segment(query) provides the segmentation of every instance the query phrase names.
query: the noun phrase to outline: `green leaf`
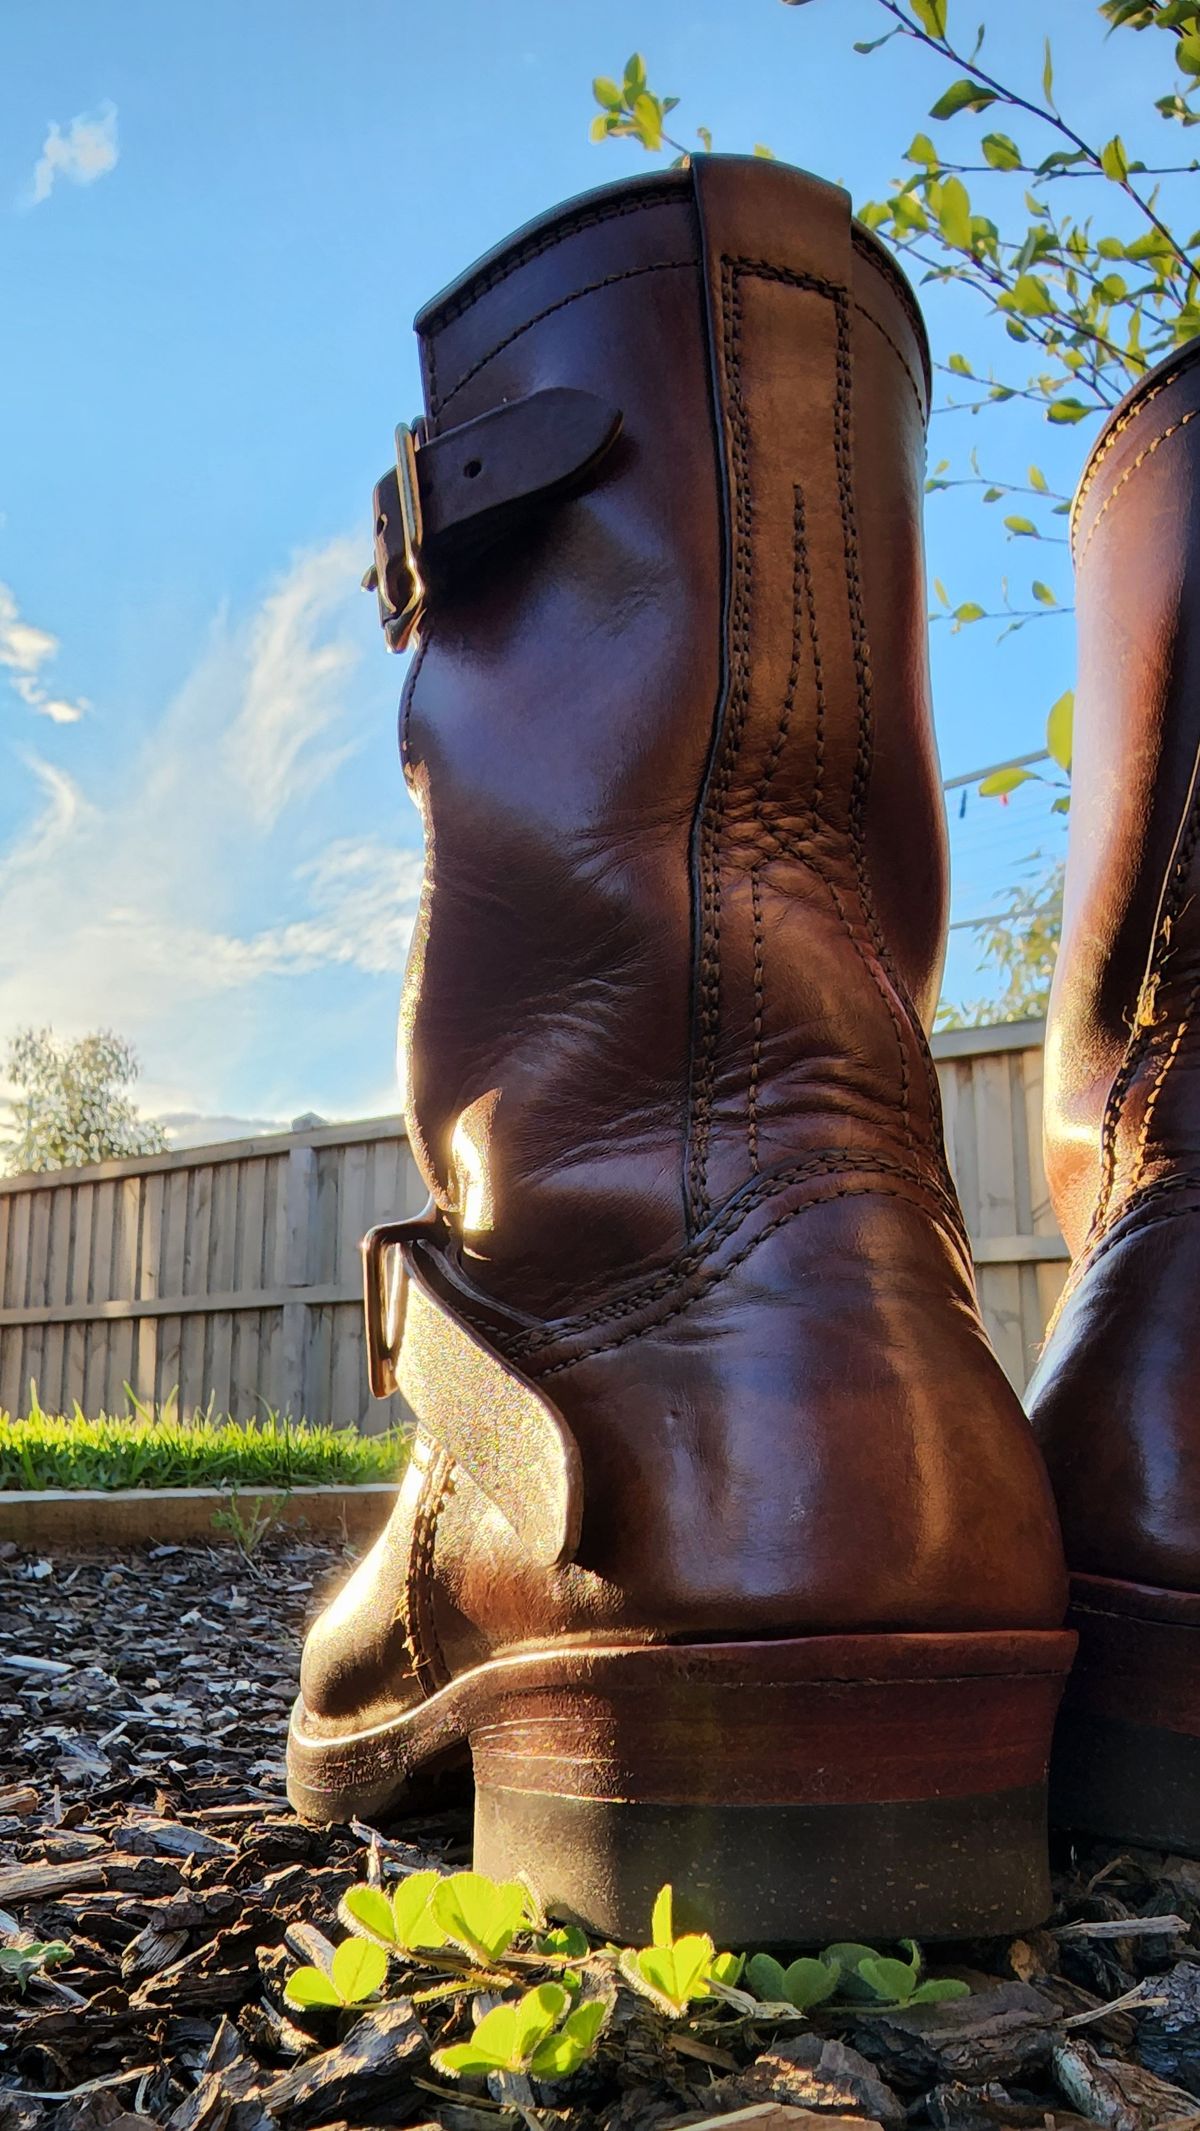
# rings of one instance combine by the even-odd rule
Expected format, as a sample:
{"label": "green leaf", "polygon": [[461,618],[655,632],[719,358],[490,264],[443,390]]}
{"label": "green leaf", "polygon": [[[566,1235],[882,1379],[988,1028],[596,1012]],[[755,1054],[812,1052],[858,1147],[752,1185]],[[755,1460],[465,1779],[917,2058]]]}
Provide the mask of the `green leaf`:
{"label": "green leaf", "polygon": [[802,2012],[830,1998],[838,1986],[841,1975],[840,1964],[823,1959],[803,1957],[794,1960],[783,1974],[782,1997]]}
{"label": "green leaf", "polygon": [[755,1997],[762,2002],[773,2003],[785,2003],[785,1970],[777,1959],[767,1953],[757,1953],[748,1960],[746,1971],[746,1980]]}
{"label": "green leaf", "polygon": [[1020,168],[1023,160],[1017,145],[1009,136],[995,131],[984,135],[981,144],[983,154],[988,164],[994,169],[1009,170]]}
{"label": "green leaf", "polygon": [[530,2069],[534,2077],[544,2080],[557,2080],[571,2076],[592,2052],[606,2019],[607,2008],[603,2000],[591,1999],[575,2008],[568,2016],[559,2030],[538,2046],[531,2058]]}
{"label": "green leaf", "polygon": [[834,1963],[840,1971],[839,1980],[846,1995],[858,1999],[868,1998],[872,1995],[858,1977],[858,1965],[864,1959],[873,1959],[877,1957],[877,1950],[859,1942],[836,1942],[824,1948],[821,1957],[825,1962]]}
{"label": "green leaf", "polygon": [[477,2023],[468,2042],[432,2053],[431,2061],[438,2069],[455,2074],[480,2074],[496,2070],[517,2071],[523,2068],[515,2053],[519,2008],[513,2003],[503,2003],[493,2008]]}
{"label": "green leaf", "polygon": [[399,1945],[410,1950],[433,1950],[445,1944],[446,1936],[434,1918],[431,1907],[431,1897],[444,1876],[435,1871],[427,1870],[411,1874],[397,1884],[392,1895],[392,1909],[395,1939]]}
{"label": "green leaf", "polygon": [[1052,802],[1051,811],[1060,814],[1068,814],[1070,810],[1070,800],[1069,795],[1062,795]]}
{"label": "green leaf", "polygon": [[1028,770],[1014,765],[996,771],[980,782],[978,795],[983,798],[1004,797],[1028,781],[1036,781]]}
{"label": "green leaf", "polygon": [[715,1949],[708,1934],[687,1934],[667,1946],[658,1945],[635,1952],[632,1957],[638,1977],[650,1994],[675,2014],[681,2014],[693,1999],[709,1995],[706,1980]]}
{"label": "green leaf", "polygon": [[392,1905],[382,1889],[364,1883],[348,1889],[339,1906],[339,1914],[350,1929],[357,1928],[387,1945],[396,1944],[396,1934]]}
{"label": "green leaf", "polygon": [[952,620],[959,626],[972,624],[985,618],[985,610],[977,602],[964,602],[952,610]]}
{"label": "green leaf", "polygon": [[949,608],[949,598],[943,583],[940,579],[936,578],[933,581],[933,590],[940,604],[945,608]]}
{"label": "green leaf", "polygon": [[931,36],[942,39],[946,36],[947,24],[948,0],[909,0],[914,17]]}
{"label": "green leaf", "polygon": [[657,99],[644,90],[634,97],[632,103],[632,117],[636,130],[644,145],[650,152],[655,152],[662,147],[662,113]]}
{"label": "green leaf", "polygon": [[997,100],[997,92],[967,77],[963,77],[951,84],[930,110],[930,116],[939,120],[945,120],[965,109],[981,111]]}
{"label": "green leaf", "polygon": [[573,1960],[585,1959],[589,1950],[589,1943],[586,1933],[577,1926],[565,1926],[556,1928],[542,1935],[535,1943],[534,1950],[538,1953],[553,1957],[561,1956]]}
{"label": "green leaf", "polygon": [[735,1988],[741,1977],[746,1961],[746,1955],[727,1951],[717,1953],[711,1962],[709,1972],[710,1978],[728,1988]]}
{"label": "green leaf", "polygon": [[647,79],[645,61],[640,53],[634,52],[627,61],[624,71],[624,88],[626,100],[631,102],[635,96],[645,90]]}
{"label": "green leaf", "polygon": [[1043,91],[1048,103],[1054,108],[1053,101],[1053,84],[1054,80],[1052,51],[1049,37],[1046,37],[1044,47],[1044,62],[1042,78]]}
{"label": "green leaf", "polygon": [[753,147],[753,155],[759,159],[776,160],[775,152],[766,144],[757,141]]}
{"label": "green leaf", "polygon": [[296,1969],[285,1984],[284,1995],[286,2002],[299,2009],[341,2005],[343,2001],[330,1978],[315,1966],[307,1965]]}
{"label": "green leaf", "polygon": [[623,108],[624,100],[622,89],[612,79],[605,77],[596,77],[592,84],[593,95],[596,102],[604,108],[618,111]]}
{"label": "green leaf", "polygon": [[960,353],[950,353],[948,360],[948,368],[955,374],[967,376],[972,376],[971,367],[967,359]]}
{"label": "green leaf", "polygon": [[[970,1986],[960,1979],[945,1978],[941,1979],[929,1979],[921,1983],[910,1995],[906,2002],[910,2006],[923,2003],[934,2003],[949,2002],[970,1996]],[[1062,802],[1055,801],[1055,811],[1060,808]]]}
{"label": "green leaf", "polygon": [[434,1922],[453,1943],[471,1956],[492,1963],[506,1951],[526,1917],[527,1891],[519,1882],[499,1883],[474,1872],[460,1872],[440,1879],[432,1894],[429,1905]]}
{"label": "green leaf", "polygon": [[515,2007],[514,2055],[522,2067],[527,2063],[540,2043],[546,2038],[570,2005],[570,1994],[560,1983],[547,1982],[524,1994]]}
{"label": "green leaf", "polygon": [[700,140],[705,151],[711,154],[713,145],[713,137],[710,129],[700,125],[697,129],[697,135]]}
{"label": "green leaf", "polygon": [[951,176],[942,187],[937,212],[939,226],[946,241],[952,245],[965,250],[970,250],[972,237],[970,200],[965,187],[958,178]]}
{"label": "green leaf", "polygon": [[589,127],[589,139],[594,142],[600,142],[607,138],[613,129],[613,119],[609,114],[599,113],[591,121]]}
{"label": "green leaf", "polygon": [[907,2003],[916,1987],[919,1964],[906,1963],[897,1959],[875,1955],[859,1963],[858,1975],[875,1998],[883,2002]]}
{"label": "green leaf", "polygon": [[1017,515],[1009,515],[1004,518],[1004,525],[1014,536],[1041,538],[1037,525],[1029,518]]}
{"label": "green leaf", "polygon": [[1028,469],[1028,477],[1029,485],[1040,493],[1048,493],[1048,485],[1044,474],[1036,464],[1031,464]]}
{"label": "green leaf", "polygon": [[1058,604],[1056,597],[1052,590],[1043,582],[1035,579],[1032,584],[1033,595],[1038,602],[1049,608],[1055,608]]}
{"label": "green leaf", "polygon": [[1059,697],[1049,712],[1046,727],[1046,746],[1053,760],[1067,773],[1071,772],[1073,755],[1074,690],[1068,690]]}
{"label": "green leaf", "polygon": [[1175,57],[1180,70],[1194,77],[1200,77],[1200,24],[1185,33],[1177,42]]}
{"label": "green leaf", "polygon": [[1041,316],[1054,311],[1054,300],[1045,281],[1036,275],[1024,273],[1018,276],[1011,289],[998,299],[1001,307],[1014,310],[1024,316]]}
{"label": "green leaf", "polygon": [[1051,401],[1046,410],[1047,418],[1051,422],[1073,424],[1085,418],[1094,411],[1084,403],[1074,399],[1059,398]]}
{"label": "green leaf", "polygon": [[673,1926],[672,1922],[673,1892],[671,1885],[667,1883],[662,1886],[653,1906],[651,1924],[651,1944],[656,1947],[670,1947],[673,1943]]}
{"label": "green leaf", "polygon": [[1124,183],[1128,176],[1129,168],[1127,155],[1122,141],[1119,136],[1114,136],[1101,151],[1100,160],[1103,173],[1114,182]]}
{"label": "green leaf", "polygon": [[905,153],[905,160],[928,167],[936,167],[940,160],[938,153],[929,137],[923,133],[917,133]]}
{"label": "green leaf", "polygon": [[347,2005],[359,2003],[375,1995],[387,1975],[388,1958],[384,1948],[369,1940],[353,1937],[344,1941],[336,1950],[331,1965],[331,1981],[340,2001]]}

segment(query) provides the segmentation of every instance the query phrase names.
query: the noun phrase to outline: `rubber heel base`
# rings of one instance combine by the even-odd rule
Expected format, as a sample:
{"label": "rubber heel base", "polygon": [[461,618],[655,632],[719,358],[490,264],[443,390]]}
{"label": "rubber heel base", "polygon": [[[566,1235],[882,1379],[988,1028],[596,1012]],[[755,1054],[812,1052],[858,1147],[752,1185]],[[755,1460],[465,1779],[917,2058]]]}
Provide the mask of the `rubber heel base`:
{"label": "rubber heel base", "polygon": [[470,1734],[476,1781],[475,1868],[502,1879],[526,1872],[553,1914],[626,1943],[646,1943],[654,1895],[666,1880],[673,1884],[677,1925],[709,1930],[724,1946],[790,1945],[841,1938],[967,1938],[1028,1928],[1049,1913],[1046,1770],[1056,1707],[1075,1644],[1070,1634],[828,1637],[789,1642],[576,1653],[574,1675],[516,1680]]}
{"label": "rubber heel base", "polygon": [[1163,1590],[1096,1577],[1073,1577],[1069,1622],[1079,1635],[1078,1660],[1065,1695],[1055,1735],[1051,1772],[1051,1816],[1060,1826],[1146,1847],[1200,1856],[1200,1595]]}

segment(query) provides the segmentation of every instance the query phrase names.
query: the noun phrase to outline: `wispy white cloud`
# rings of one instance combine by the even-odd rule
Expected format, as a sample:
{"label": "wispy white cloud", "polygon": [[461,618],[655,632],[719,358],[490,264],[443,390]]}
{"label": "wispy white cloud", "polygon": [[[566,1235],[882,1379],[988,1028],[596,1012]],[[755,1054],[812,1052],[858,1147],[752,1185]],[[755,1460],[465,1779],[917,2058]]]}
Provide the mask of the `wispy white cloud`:
{"label": "wispy white cloud", "polygon": [[64,129],[55,120],[50,123],[32,179],[31,204],[40,204],[49,198],[60,177],[80,186],[90,185],[116,167],[119,155],[116,106],[107,100],[95,112],[77,114]]}
{"label": "wispy white cloud", "polygon": [[[107,788],[88,787],[31,751],[24,755],[40,804],[0,859],[0,1029],[50,1023],[63,1035],[109,1025],[135,1041],[147,1069],[141,1100],[153,1112],[227,1113],[232,1105],[287,1115],[314,1104],[301,1046],[287,1032],[319,1021],[319,973],[340,969],[375,977],[400,973],[420,888],[421,857],[377,832],[321,840],[318,811],[310,804],[356,747],[357,661],[374,634],[357,590],[359,543],[338,540],[297,560],[240,628],[221,618],[186,682],[129,761],[113,765]],[[231,1086],[231,1061],[262,1056],[262,1073]],[[333,795],[319,803],[337,820]]]}
{"label": "wispy white cloud", "polygon": [[58,639],[48,631],[29,622],[22,616],[16,597],[9,586],[0,582],[0,667],[5,669],[12,689],[29,708],[59,724],[75,723],[90,706],[84,698],[73,701],[52,695],[42,677],[42,669],[54,659],[60,647]]}

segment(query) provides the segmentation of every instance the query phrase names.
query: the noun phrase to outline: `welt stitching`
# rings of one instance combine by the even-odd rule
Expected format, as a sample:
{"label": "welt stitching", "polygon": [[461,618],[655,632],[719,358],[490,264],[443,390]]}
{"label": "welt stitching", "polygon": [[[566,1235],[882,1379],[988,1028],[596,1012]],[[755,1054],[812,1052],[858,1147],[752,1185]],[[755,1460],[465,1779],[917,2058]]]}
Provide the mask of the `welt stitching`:
{"label": "welt stitching", "polygon": [[485,269],[439,310],[427,329],[431,333],[442,331],[466,312],[483,296],[499,286],[514,273],[574,235],[607,222],[670,204],[680,197],[679,189],[672,183],[635,200],[626,200],[580,212],[509,253],[492,267]]}
{"label": "welt stitching", "polygon": [[504,1350],[512,1359],[574,1336],[595,1326],[625,1317],[670,1293],[699,1269],[716,1248],[739,1228],[758,1206],[790,1185],[857,1170],[895,1176],[920,1189],[933,1189],[941,1207],[948,1215],[954,1212],[939,1184],[933,1188],[916,1170],[886,1156],[838,1150],[765,1174],[730,1205],[692,1249],[681,1255],[662,1273],[636,1289],[578,1315],[520,1333],[504,1341]]}
{"label": "welt stitching", "polygon": [[[1098,1235],[1108,1216],[1116,1176],[1117,1136],[1123,1104],[1149,1048],[1152,1030],[1140,1027],[1134,1030],[1106,1102],[1101,1148],[1101,1163],[1097,1202],[1089,1234]],[[1200,785],[1191,802],[1189,816],[1156,931],[1150,962],[1151,976],[1158,967],[1179,909],[1200,832]]]}
{"label": "welt stitching", "polygon": [[428,1470],[414,1518],[406,1584],[406,1616],[407,1638],[418,1681],[427,1696],[448,1682],[450,1673],[436,1633],[429,1590],[438,1522],[453,1480],[453,1460],[444,1452],[439,1452]]}
{"label": "welt stitching", "polygon": [[471,364],[442,397],[433,403],[433,412],[441,414],[460,390],[469,382],[496,356],[538,324],[585,296],[646,274],[694,267],[694,260],[658,260],[615,272],[584,285],[543,308],[522,323]]}
{"label": "welt stitching", "polygon": [[754,1007],[752,1052],[748,1088],[747,1140],[751,1168],[757,1174],[759,1170],[757,1102],[762,1057],[765,997],[761,865],[755,865],[751,870],[751,893],[753,924],[753,985]]}
{"label": "welt stitching", "polygon": [[[1151,1201],[1144,1212],[1140,1209],[1130,1217],[1126,1218],[1082,1258],[1073,1269],[1068,1289],[1064,1293],[1063,1302],[1079,1285],[1085,1273],[1123,1242],[1151,1227],[1200,1213],[1200,1207],[1160,1207]],[[1056,1310],[1055,1322],[1059,1314]]]}
{"label": "welt stitching", "polygon": [[1156,434],[1123,471],[1114,484],[1092,521],[1085,539],[1075,559],[1077,567],[1081,566],[1098,528],[1118,495],[1141,465],[1166,441],[1200,416],[1200,408],[1186,409],[1179,419]]}
{"label": "welt stitching", "polygon": [[877,1185],[865,1179],[855,1184],[848,1183],[819,1200],[807,1201],[778,1215],[721,1267],[713,1267],[694,1292],[683,1297],[649,1324],[635,1327],[611,1340],[593,1347],[578,1355],[562,1359],[534,1372],[539,1381],[624,1346],[655,1331],[690,1309],[730,1275],[768,1238],[789,1223],[815,1208],[852,1195],[866,1195],[904,1199],[907,1194],[895,1187]]}

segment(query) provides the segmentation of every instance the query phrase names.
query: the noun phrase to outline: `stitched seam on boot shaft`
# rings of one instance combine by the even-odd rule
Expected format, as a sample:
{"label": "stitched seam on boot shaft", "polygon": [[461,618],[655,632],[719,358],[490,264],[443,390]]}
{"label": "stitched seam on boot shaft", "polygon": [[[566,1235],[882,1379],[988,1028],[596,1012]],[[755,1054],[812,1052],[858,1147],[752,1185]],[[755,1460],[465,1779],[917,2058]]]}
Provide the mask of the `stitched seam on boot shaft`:
{"label": "stitched seam on boot shaft", "polygon": [[856,1184],[847,1183],[820,1199],[808,1201],[777,1216],[723,1265],[712,1268],[693,1292],[683,1297],[647,1324],[637,1326],[613,1339],[591,1346],[580,1353],[551,1363],[541,1369],[530,1362],[530,1372],[539,1381],[650,1335],[700,1302],[753,1254],[763,1242],[793,1221],[816,1208],[854,1195],[906,1199],[909,1195],[898,1188],[878,1184],[865,1179]]}
{"label": "stitched seam on boot shaft", "polygon": [[1151,1129],[1170,1066],[1174,1063],[1191,1023],[1200,989],[1200,976],[1189,989],[1182,1016],[1178,1022],[1171,1044],[1165,1051],[1147,1100],[1136,1145],[1133,1179],[1126,1197],[1126,1202],[1135,1196],[1141,1183],[1147,1157]]}
{"label": "stitched seam on boot shaft", "polygon": [[1151,1186],[1137,1204],[1123,1206],[1114,1224],[1094,1245],[1087,1247],[1073,1265],[1043,1342],[1046,1347],[1067,1302],[1094,1266],[1125,1241],[1149,1228],[1170,1221],[1200,1214],[1200,1206],[1164,1207],[1158,1204],[1160,1195],[1177,1188],[1200,1189],[1200,1176],[1165,1180],[1159,1187]]}
{"label": "stitched seam on boot shaft", "polygon": [[753,989],[754,999],[753,1036],[748,1092],[747,1139],[751,1170],[759,1174],[758,1127],[757,1104],[762,1052],[765,1010],[764,960],[761,865],[754,865],[750,875],[754,944]]}
{"label": "stitched seam on boot shaft", "polygon": [[1069,530],[1073,538],[1085,502],[1103,465],[1120,439],[1131,425],[1140,418],[1148,407],[1193,367],[1197,358],[1193,355],[1190,360],[1181,362],[1135,400],[1122,416],[1116,419],[1095,449],[1085,469],[1072,504]]}
{"label": "stitched seam on boot shaft", "polygon": [[438,1522],[453,1481],[454,1462],[446,1452],[439,1450],[428,1469],[415,1513],[406,1579],[405,1606],[406,1639],[418,1682],[427,1698],[448,1683],[452,1676],[437,1635],[432,1606],[433,1561]]}
{"label": "stitched seam on boot shaft", "polygon": [[[901,304],[923,357],[928,361],[928,345],[924,324],[914,297],[903,272],[881,241],[851,219],[851,242],[853,248],[868,266],[880,272]],[[924,398],[918,389],[907,360],[889,334],[869,312],[865,312],[893,348],[913,382],[923,417],[927,412],[929,394],[927,385]]]}
{"label": "stitched seam on boot shaft", "polygon": [[[695,271],[695,263],[692,259],[656,261],[614,272],[584,285],[555,301],[531,316],[482,355],[461,375],[440,400],[433,403],[432,410],[437,416],[442,413],[456,394],[498,355],[537,325],[585,296],[647,274],[679,270]],[[433,402],[433,388],[431,379],[431,402]]]}
{"label": "stitched seam on boot shaft", "polygon": [[[1100,1179],[1096,1206],[1085,1248],[1100,1234],[1110,1218],[1117,1163],[1117,1139],[1124,1103],[1149,1049],[1154,1030],[1136,1025],[1106,1102],[1102,1138]],[[1183,900],[1187,877],[1200,833],[1200,783],[1191,797],[1189,812],[1153,943],[1148,980],[1154,977],[1169,946],[1171,930]],[[1169,1053],[1160,1070],[1157,1089],[1151,1092],[1155,1103],[1173,1053]],[[1141,1155],[1133,1189],[1140,1178]]]}
{"label": "stitched seam on boot shaft", "polygon": [[[923,1059],[934,1141],[940,1110],[932,1062],[916,1012],[900,980],[874,910],[866,862],[864,825],[871,756],[871,677],[853,490],[851,408],[852,366],[847,292],[827,280],[743,256],[721,256],[723,384],[728,407],[734,493],[734,585],[730,620],[731,672],[726,708],[727,726],[719,770],[706,804],[701,840],[701,943],[698,1024],[701,1053],[691,1101],[689,1195],[696,1218],[702,1221],[711,1209],[707,1180],[720,1018],[721,855],[728,799],[744,730],[749,690],[748,616],[752,571],[752,509],[748,492],[748,434],[741,380],[741,278],[746,275],[821,294],[834,305],[837,383],[834,401],[834,447],[854,663],[859,699],[858,743],[851,789],[851,841],[858,896],[879,967],[870,970],[895,1031],[900,1075],[900,1106],[906,1145],[914,1147],[908,1043],[914,1039]],[[944,1151],[935,1145],[935,1158],[944,1171]]]}
{"label": "stitched seam on boot shaft", "polygon": [[1075,568],[1081,567],[1096,533],[1111,506],[1137,470],[1162,444],[1200,416],[1200,408],[1185,410],[1178,420],[1156,434],[1123,471],[1104,500],[1091,523],[1087,536],[1075,559]]}
{"label": "stitched seam on boot shaft", "polygon": [[793,1184],[852,1172],[857,1168],[868,1174],[892,1175],[931,1195],[940,1213],[953,1223],[957,1240],[963,1240],[954,1218],[958,1209],[944,1199],[942,1187],[912,1167],[879,1155],[836,1150],[764,1175],[738,1195],[693,1246],[653,1279],[585,1312],[515,1335],[504,1340],[504,1352],[515,1358],[597,1326],[618,1320],[674,1292],[697,1272],[720,1244],[728,1239],[758,1207]]}
{"label": "stitched seam on boot shaft", "polygon": [[517,272],[581,231],[601,226],[607,222],[686,201],[689,196],[686,188],[672,182],[635,199],[614,200],[583,209],[529,240],[484,269],[430,318],[423,331],[431,336],[447,328],[481,299]]}

